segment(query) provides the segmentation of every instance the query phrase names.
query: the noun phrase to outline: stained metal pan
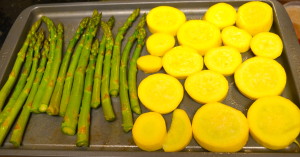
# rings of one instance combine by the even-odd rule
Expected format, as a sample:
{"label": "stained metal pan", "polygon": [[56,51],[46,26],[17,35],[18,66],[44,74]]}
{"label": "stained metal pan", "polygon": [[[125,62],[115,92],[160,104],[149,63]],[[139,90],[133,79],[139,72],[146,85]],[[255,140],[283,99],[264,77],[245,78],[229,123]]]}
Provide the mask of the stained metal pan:
{"label": "stained metal pan", "polygon": [[[61,133],[60,126],[63,118],[56,116],[49,116],[45,114],[34,114],[32,115],[25,133],[23,142],[21,148],[15,148],[8,142],[10,134],[3,145],[0,148],[0,156],[167,156],[269,156],[299,156],[300,149],[296,144],[292,144],[287,148],[282,150],[276,151],[269,150],[259,145],[250,137],[248,142],[244,148],[239,152],[235,153],[211,153],[202,148],[193,140],[182,152],[165,154],[162,150],[151,153],[142,151],[135,145],[132,139],[131,133],[124,133],[121,126],[121,118],[119,98],[115,96],[112,100],[117,119],[115,122],[108,122],[104,120],[101,108],[92,110],[90,147],[86,148],[79,148],[75,146],[76,140],[76,136],[68,136]],[[113,32],[115,36],[118,29],[134,9],[141,8],[141,13],[147,12],[152,8],[156,6],[163,5],[174,6],[185,12],[188,19],[200,19],[208,8],[212,5],[218,2],[225,2],[230,4],[237,8],[248,0],[215,0],[211,1],[191,0],[159,1],[146,1],[103,2],[69,3],[37,5],[28,8],[23,11],[16,20],[7,37],[0,52],[0,87],[2,87],[10,72],[18,51],[22,44],[31,25],[39,18],[44,15],[50,17],[57,24],[61,21],[65,27],[65,32],[64,49],[74,33],[81,19],[87,16],[91,16],[93,10],[97,9],[103,13],[103,20],[107,20],[112,15],[116,17],[116,22]],[[282,64],[286,71],[287,75],[287,85],[282,95],[299,105],[300,101],[300,48],[290,20],[282,5],[275,0],[266,0],[264,1],[271,5],[274,11],[274,22],[271,31],[276,33],[281,36],[284,44],[283,54],[276,60]],[[238,90],[234,83],[233,76],[227,77],[230,87],[229,92],[223,103],[231,106],[241,111],[245,114],[253,101],[243,96]],[[195,102],[185,93],[184,98],[179,107],[186,110],[191,119],[198,108],[203,105]],[[149,74],[138,71],[138,83]],[[243,53],[243,60],[253,56],[252,51]],[[171,114],[164,115],[169,128],[171,121]],[[127,38],[133,31],[132,27],[128,32],[123,43],[123,48]],[[142,55],[148,54],[144,47]],[[102,36],[101,29],[96,37]],[[143,112],[149,111],[142,107]],[[133,28],[137,23],[135,21]],[[133,118],[137,118],[136,114]],[[42,27],[46,28],[44,24]]]}

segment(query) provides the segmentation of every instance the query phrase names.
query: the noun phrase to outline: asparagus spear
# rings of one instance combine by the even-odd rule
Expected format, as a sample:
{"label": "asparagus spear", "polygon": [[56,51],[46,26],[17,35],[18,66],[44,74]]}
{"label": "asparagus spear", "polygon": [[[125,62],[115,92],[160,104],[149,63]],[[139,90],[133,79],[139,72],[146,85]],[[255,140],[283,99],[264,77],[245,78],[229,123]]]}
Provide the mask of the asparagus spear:
{"label": "asparagus spear", "polygon": [[[28,57],[27,55],[26,60],[23,68],[22,73],[20,77],[12,95],[9,100],[8,104],[6,105],[4,109],[0,114],[0,125],[7,116],[13,107],[15,103],[22,91],[26,83],[31,67],[32,63],[33,53],[35,51],[39,51],[41,44],[44,39],[44,35],[42,30],[38,33],[38,37],[36,34],[31,38],[32,40],[30,44],[30,47],[35,47],[33,48],[29,48]],[[37,42],[36,40],[37,37]]]}
{"label": "asparagus spear", "polygon": [[109,92],[109,79],[110,75],[111,59],[112,50],[114,41],[113,38],[112,33],[108,25],[104,22],[102,22],[101,25],[103,29],[105,35],[106,41],[106,50],[104,60],[103,70],[103,74],[101,82],[101,93],[100,91],[101,97],[102,108],[103,110],[104,116],[107,121],[111,121],[115,120],[115,115],[112,107],[111,100]]}
{"label": "asparagus spear", "polygon": [[31,42],[29,44],[29,48],[26,56],[26,60],[19,79],[18,80],[18,81],[8,102],[5,106],[3,110],[0,114],[0,124],[3,122],[13,107],[18,97],[22,91],[26,83],[28,75],[29,75],[32,63],[33,53],[33,48],[30,47],[33,47],[36,41],[36,39],[35,35],[31,38]]}
{"label": "asparagus spear", "polygon": [[39,110],[40,104],[45,92],[46,88],[47,85],[49,81],[49,77],[52,75],[51,72],[53,61],[55,55],[55,51],[57,36],[56,28],[52,20],[49,18],[45,16],[43,16],[42,19],[46,24],[50,34],[50,47],[48,59],[45,71],[37,92],[34,99],[32,106],[31,111],[35,113],[39,113],[40,112]]}
{"label": "asparagus spear", "polygon": [[135,49],[132,57],[130,61],[128,76],[129,95],[131,107],[134,112],[138,114],[142,113],[141,112],[141,110],[139,104],[137,93],[136,81],[137,67],[136,63],[138,58],[139,57],[145,43],[146,33],[145,29],[143,28],[141,28],[137,37],[137,45]]}
{"label": "asparagus spear", "polygon": [[89,33],[87,34],[87,38],[85,42],[83,50],[80,56],[80,59],[74,75],[74,81],[71,92],[70,101],[67,107],[67,108],[62,125],[62,132],[68,135],[73,135],[75,134],[78,120],[78,115],[81,103],[83,93],[84,81],[86,67],[88,63],[92,43],[93,39],[95,36],[98,29],[98,25],[101,19],[101,14],[97,14],[94,18],[91,19],[91,27],[88,28]]}
{"label": "asparagus spear", "polygon": [[92,46],[91,53],[87,69],[86,70],[86,75],[84,85],[84,91],[80,113],[79,119],[78,122],[78,127],[77,140],[76,145],[79,146],[88,146],[89,144],[90,121],[90,109],[91,99],[92,93],[93,81],[95,66],[96,59],[99,47],[99,42],[96,38]]}
{"label": "asparagus spear", "polygon": [[57,38],[55,52],[52,65],[51,66],[51,75],[50,75],[48,83],[46,87],[40,103],[39,111],[41,112],[45,112],[47,110],[49,103],[51,97],[53,92],[60,66],[62,58],[62,54],[63,36],[63,26],[60,22],[57,27]]}
{"label": "asparagus spear", "polygon": [[[13,109],[12,107],[11,111],[0,126],[0,144],[1,146],[3,142],[15,119],[23,105],[31,89],[36,73],[38,62],[39,55],[39,51],[35,51],[34,54],[33,61],[29,76],[25,86],[22,91],[15,103]],[[32,46],[31,49],[33,49]],[[40,38],[40,35],[39,36]]]}
{"label": "asparagus spear", "polygon": [[64,117],[66,109],[69,102],[69,99],[71,91],[73,80],[73,76],[76,69],[81,52],[84,45],[84,44],[86,37],[86,33],[84,33],[80,39],[78,45],[77,45],[73,55],[72,54],[72,59],[68,69],[68,71],[66,75],[66,78],[64,83],[62,96],[60,104],[59,115]]}
{"label": "asparagus spear", "polygon": [[47,108],[47,113],[50,115],[57,115],[59,114],[59,110],[60,104],[63,88],[64,83],[68,66],[70,61],[71,55],[77,42],[88,24],[89,18],[83,18],[79,25],[75,34],[69,43],[60,68],[58,76],[53,93],[51,97],[50,103],[48,109]]}
{"label": "asparagus spear", "polygon": [[137,17],[139,14],[140,10],[139,8],[135,10],[134,10],[132,14],[129,16],[127,20],[122,27],[119,28],[114,45],[113,50],[112,58],[111,63],[111,73],[110,82],[109,91],[112,96],[117,96],[119,92],[119,72],[120,60],[120,56],[121,44],[125,34],[127,31],[129,27],[130,27]]}
{"label": "asparagus spear", "polygon": [[[72,58],[66,77],[63,89],[62,98],[61,98],[59,114],[60,116],[64,116],[68,105],[69,103],[71,91],[72,86],[74,77],[74,73],[76,69],[84,44],[85,41],[89,32],[89,29],[86,29],[85,33],[84,33],[79,42],[72,57]],[[87,28],[89,28],[91,24],[91,20],[89,19],[88,25]],[[94,11],[92,18],[98,14],[96,10],[96,12]]]}
{"label": "asparagus spear", "polygon": [[123,125],[122,123],[123,129],[126,133],[127,132],[131,130],[133,126],[133,121],[130,103],[128,92],[127,72],[127,68],[129,55],[133,44],[135,41],[139,32],[139,29],[144,27],[145,22],[146,14],[144,14],[141,19],[134,32],[129,38],[125,47],[122,53],[120,68],[120,99],[121,105],[122,117]]}
{"label": "asparagus spear", "polygon": [[11,90],[14,85],[19,73],[22,66],[22,64],[25,58],[27,49],[32,37],[35,33],[36,31],[39,27],[41,23],[41,19],[39,19],[33,24],[29,32],[28,33],[26,38],[19,52],[18,51],[18,55],[11,72],[8,79],[5,83],[0,92],[0,111],[1,111],[9,94],[10,94]]}
{"label": "asparagus spear", "polygon": [[45,40],[44,43],[43,50],[41,53],[42,57],[40,61],[34,81],[28,97],[24,105],[20,115],[17,122],[16,123],[11,136],[10,141],[14,146],[19,147],[22,141],[25,129],[29,119],[31,112],[31,106],[35,95],[42,77],[45,67],[47,61],[47,57],[49,50],[49,44],[48,40]]}
{"label": "asparagus spear", "polygon": [[129,39],[123,51],[121,60],[120,69],[120,99],[122,115],[122,122],[123,130],[126,132],[130,131],[132,129],[133,125],[132,113],[131,111],[128,93],[127,73],[127,63],[131,48],[136,38],[137,34],[135,31]]}
{"label": "asparagus spear", "polygon": [[[103,60],[105,51],[106,39],[105,35],[103,35],[100,45],[98,54],[96,64],[94,78],[93,88],[92,97],[91,107],[94,108],[95,108],[99,107],[100,103],[100,94],[101,82],[102,74]],[[113,26],[115,21],[115,18],[112,16],[108,21],[107,23],[110,28],[111,30]]]}

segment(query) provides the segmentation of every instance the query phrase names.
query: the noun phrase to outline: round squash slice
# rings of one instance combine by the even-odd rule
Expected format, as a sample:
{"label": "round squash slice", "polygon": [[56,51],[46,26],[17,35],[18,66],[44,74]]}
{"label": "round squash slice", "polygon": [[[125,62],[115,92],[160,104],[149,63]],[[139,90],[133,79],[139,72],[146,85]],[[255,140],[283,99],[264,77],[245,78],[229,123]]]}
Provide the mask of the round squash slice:
{"label": "round squash slice", "polygon": [[222,41],[221,40],[220,30],[218,27],[211,23],[203,20],[190,20],[183,24],[178,31],[177,36],[180,45],[187,46],[191,47],[197,50],[201,55],[205,55],[206,51],[207,51],[211,48],[221,46]]}
{"label": "round squash slice", "polygon": [[218,3],[214,5],[210,7],[209,7],[203,18],[205,20],[214,24],[221,29],[228,26],[234,25],[236,20],[236,11],[234,7],[229,4],[225,3]]}
{"label": "round squash slice", "polygon": [[214,48],[208,51],[204,57],[204,62],[207,68],[214,71],[218,72],[226,76],[232,75],[240,64],[242,63],[242,57],[239,51],[235,48],[228,46],[221,46],[223,47]]}
{"label": "round squash slice", "polygon": [[150,10],[148,14],[147,13],[146,21],[149,29],[151,33],[166,33],[175,36],[180,26],[186,21],[186,17],[184,13],[178,9],[170,6],[159,6]]}
{"label": "round squash slice", "polygon": [[190,97],[194,99],[196,102],[201,103],[210,103],[214,102],[221,101],[225,98],[228,92],[229,86],[228,87],[228,82],[225,77],[221,74],[213,71],[211,70],[204,70],[199,72],[198,72],[191,75],[185,80],[185,84],[184,85],[186,90]]}
{"label": "round squash slice", "polygon": [[247,142],[249,135],[249,129],[247,120],[244,114],[238,110],[226,105],[221,103],[216,102],[214,103],[209,103],[204,105],[198,109],[193,118],[192,125],[193,134],[195,139],[199,145],[208,150],[214,152],[236,152],[240,150]]}
{"label": "round squash slice", "polygon": [[194,49],[184,46],[177,46],[169,51],[163,56],[162,63],[165,71],[169,74],[177,78],[182,79],[183,79],[190,75],[194,73],[202,70],[203,66],[203,59],[201,55]]}
{"label": "round squash slice", "polygon": [[162,67],[162,61],[161,57],[150,55],[144,55],[146,56],[142,56],[138,58],[137,62],[137,66],[138,68],[146,73],[151,73],[158,72]]}
{"label": "round squash slice", "polygon": [[256,56],[260,56],[267,57],[273,59],[275,59],[281,55],[283,48],[283,44],[281,39],[277,34],[269,32],[262,32],[257,34],[251,39],[250,46],[252,51]]}
{"label": "round squash slice", "polygon": [[249,123],[250,131],[251,136],[261,145],[267,148],[274,150],[283,149],[292,143],[296,139],[299,134],[300,130],[300,112],[298,107],[294,103],[287,99],[283,97],[279,96],[271,96],[269,97],[265,97],[257,99],[250,107],[247,114],[247,118]]}
{"label": "round squash slice", "polygon": [[242,53],[248,51],[250,47],[250,44],[252,37],[248,32],[242,29],[238,28],[235,26],[230,26],[223,29],[221,35],[223,43],[225,46],[229,46],[234,47],[240,51]]}
{"label": "round squash slice", "polygon": [[241,93],[247,97],[254,100],[262,97],[269,96],[280,95],[284,89],[286,84],[286,74],[284,68],[276,61],[272,59],[264,57],[260,57],[256,56],[245,61],[239,66],[235,73],[234,77],[236,85]]}
{"label": "round squash slice", "polygon": [[174,152],[179,151],[185,148],[190,142],[192,138],[192,128],[190,120],[187,114],[184,110],[180,109],[175,109],[173,112],[172,122],[171,125],[170,129],[169,129],[165,140],[163,144],[163,148],[165,152]]}
{"label": "round squash slice", "polygon": [[177,108],[177,107],[180,103],[182,101],[184,92],[182,84],[175,78],[169,75],[160,73],[159,73],[148,76],[143,80],[142,80],[138,87],[138,96],[143,105],[150,110],[156,112],[163,114],[165,114],[171,112]]}
{"label": "round squash slice", "polygon": [[146,45],[147,50],[151,55],[158,56],[162,56],[169,50],[174,47],[175,43],[175,39],[173,35],[162,33],[155,33],[153,34],[147,38]]}
{"label": "round squash slice", "polygon": [[236,23],[237,27],[238,27],[245,30],[251,34],[253,36],[261,32],[267,32],[270,30],[273,23],[273,11],[271,6],[264,2],[256,1],[251,1],[253,2],[248,2],[239,7],[237,13],[237,18]]}
{"label": "round squash slice", "polygon": [[147,151],[155,151],[161,149],[163,145],[164,140],[167,134],[166,126],[165,121],[162,115],[158,113],[154,112],[148,112],[140,115],[136,120],[133,126],[132,133],[133,139],[136,145],[141,149]]}

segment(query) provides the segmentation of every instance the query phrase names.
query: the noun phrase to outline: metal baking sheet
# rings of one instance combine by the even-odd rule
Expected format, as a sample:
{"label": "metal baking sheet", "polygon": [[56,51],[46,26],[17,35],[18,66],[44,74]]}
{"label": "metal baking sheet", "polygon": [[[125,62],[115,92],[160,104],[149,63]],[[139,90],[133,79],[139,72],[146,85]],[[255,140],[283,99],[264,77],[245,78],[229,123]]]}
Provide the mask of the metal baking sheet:
{"label": "metal baking sheet", "polygon": [[[124,133],[121,126],[121,118],[119,98],[113,96],[112,101],[117,118],[115,122],[108,122],[104,120],[101,107],[97,109],[92,109],[90,147],[86,148],[75,147],[76,136],[69,136],[62,134],[60,126],[62,121],[61,117],[44,114],[33,114],[30,119],[28,126],[25,133],[21,148],[15,148],[8,142],[10,134],[5,142],[0,148],[0,156],[158,156],[230,156],[299,156],[300,149],[296,144],[292,144],[285,149],[276,151],[269,150],[259,145],[250,137],[248,142],[244,148],[239,152],[235,153],[211,153],[200,147],[193,138],[190,143],[182,152],[165,154],[162,150],[150,153],[141,150],[133,143],[131,132]],[[87,16],[91,16],[93,10],[98,9],[103,15],[103,20],[107,20],[112,14],[116,19],[116,23],[113,29],[114,36],[118,29],[134,9],[141,8],[141,13],[148,12],[151,8],[161,5],[165,5],[177,7],[185,13],[188,19],[200,19],[208,8],[212,5],[218,2],[225,2],[231,4],[236,8],[248,1],[245,0],[215,0],[211,1],[189,0],[161,1],[151,1],[95,2],[54,4],[36,5],[25,9],[18,17],[10,31],[0,52],[0,87],[2,87],[10,72],[18,51],[22,44],[31,25],[39,18],[44,15],[50,17],[57,24],[61,21],[65,27],[65,32],[64,49],[74,33],[81,19]],[[287,75],[287,85],[282,95],[290,99],[296,104],[300,105],[300,50],[295,33],[292,28],[292,24],[286,12],[281,4],[275,0],[266,0],[266,2],[272,6],[274,11],[274,22],[271,31],[280,35],[284,43],[284,47],[283,54],[277,59],[285,68]],[[224,103],[242,111],[245,115],[247,110],[253,101],[246,98],[237,90],[232,76],[227,77],[230,86],[229,91]],[[191,120],[197,109],[203,105],[193,101],[186,93],[179,107],[187,111]],[[138,71],[138,83],[149,74]],[[164,115],[168,127],[170,126],[172,114]],[[128,32],[123,43],[123,48],[127,38],[133,32],[133,28],[137,23],[136,21],[133,26]],[[252,52],[250,51],[242,54],[244,60],[253,56]],[[144,47],[142,55],[148,54]],[[99,38],[102,34],[101,29],[97,36]],[[143,112],[149,111],[142,107]],[[137,118],[136,114],[133,118]]]}

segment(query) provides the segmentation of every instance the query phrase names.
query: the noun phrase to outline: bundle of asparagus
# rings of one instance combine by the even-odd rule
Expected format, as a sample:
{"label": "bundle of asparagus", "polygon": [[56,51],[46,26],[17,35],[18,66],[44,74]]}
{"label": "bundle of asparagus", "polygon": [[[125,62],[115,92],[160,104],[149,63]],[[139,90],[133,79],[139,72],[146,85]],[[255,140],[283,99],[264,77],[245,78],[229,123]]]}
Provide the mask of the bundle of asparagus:
{"label": "bundle of asparagus", "polygon": [[[60,110],[61,99],[63,90],[64,83],[66,75],[67,69],[68,69],[70,60],[75,46],[78,41],[83,33],[83,32],[87,26],[89,19],[88,17],[84,18],[83,18],[79,25],[75,34],[69,43],[66,51],[63,58],[61,66],[59,72],[56,84],[54,89],[53,94],[51,97],[50,103],[48,109],[47,108],[47,113],[50,115],[58,115]],[[77,60],[76,56],[79,56],[77,51],[75,51],[73,55],[72,62],[71,64]],[[83,43],[84,37],[82,37],[80,43],[79,41],[79,45],[83,45]]]}
{"label": "bundle of asparagus", "polygon": [[[144,29],[145,19],[145,14],[143,15],[134,32],[130,37],[122,53],[122,61],[121,58],[121,47],[124,36],[133,23],[139,15],[140,10],[136,8],[121,28],[119,28],[115,42],[113,37],[112,30],[115,20],[112,16],[107,22],[101,21],[102,14],[94,10],[92,17],[83,18],[78,27],[63,56],[63,52],[64,29],[61,23],[56,26],[50,18],[43,16],[33,24],[18,54],[17,58],[10,74],[6,82],[0,92],[0,111],[4,107],[3,111],[0,114],[0,144],[1,146],[19,113],[19,116],[12,131],[10,142],[17,147],[21,145],[26,126],[30,118],[31,112],[38,113],[46,112],[50,115],[59,115],[63,117],[62,128],[62,132],[68,135],[75,135],[77,132],[77,146],[89,146],[90,118],[90,112],[91,108],[98,108],[101,103],[106,121],[113,121],[116,117],[113,110],[110,95],[117,96],[120,88],[120,97],[124,131],[127,132],[132,129],[133,121],[132,111],[138,114],[142,113],[137,100],[136,91],[136,60],[139,56],[145,41],[145,37],[146,33]],[[129,72],[127,66],[130,52],[137,39],[137,44],[130,63]],[[42,22],[46,24],[50,36],[46,37],[42,28],[38,31]],[[100,25],[103,31],[103,35],[101,41],[97,39],[96,35]]]}
{"label": "bundle of asparagus", "polygon": [[34,96],[35,96],[39,85],[42,78],[43,74],[44,73],[47,60],[47,58],[49,50],[49,42],[50,41],[46,40],[44,42],[43,50],[41,53],[41,59],[37,71],[34,82],[31,89],[28,97],[24,105],[20,115],[17,121],[13,130],[10,141],[14,146],[20,146],[23,136],[24,132],[30,116],[31,112],[31,107],[33,102]]}
{"label": "bundle of asparagus", "polygon": [[[104,34],[100,43],[99,51],[96,63],[96,67],[95,70],[93,87],[92,98],[91,106],[92,108],[96,108],[99,107],[101,101],[100,96],[101,82],[102,78],[103,62],[104,57],[106,48],[107,39],[108,31],[111,30],[114,24],[115,20],[115,19],[113,16],[108,20],[107,25],[110,27],[108,28],[103,28]],[[105,24],[102,21],[101,27],[104,27]]]}
{"label": "bundle of asparagus", "polygon": [[[0,144],[2,144],[15,119],[23,105],[30,91],[34,81],[36,73],[38,62],[40,45],[44,39],[44,35],[42,31],[37,34],[39,35],[35,35],[31,38],[31,42],[27,53],[30,58],[31,59],[27,61],[33,62],[31,67],[30,70],[30,74],[29,74],[25,85],[19,94],[17,98],[11,106],[5,106],[4,112],[5,111],[6,115],[0,125]],[[33,55],[34,53],[33,58],[32,57],[32,53]],[[29,70],[29,69],[25,69],[28,70]],[[21,81],[23,80],[18,80]]]}
{"label": "bundle of asparagus", "polygon": [[[33,35],[34,35],[36,31],[39,27],[41,23],[41,20],[39,20],[34,23],[26,37],[25,41],[22,46],[19,52],[18,51],[18,56],[15,62],[11,72],[8,79],[2,88],[0,92],[0,112],[3,107],[7,98],[10,93],[12,88],[14,85],[19,73],[26,55],[26,50],[27,52],[28,47]],[[24,86],[24,82],[23,85],[19,85],[19,86]],[[21,88],[23,87],[19,87]]]}
{"label": "bundle of asparagus", "polygon": [[97,31],[99,22],[100,22],[101,18],[101,14],[98,14],[98,11],[94,11],[93,16],[90,21],[87,28],[86,37],[82,51],[74,74],[74,81],[71,90],[69,101],[64,118],[64,120],[62,124],[62,132],[68,135],[73,135],[76,133],[76,129],[78,118],[79,111],[83,94],[85,74],[85,72],[91,50],[92,43]]}

